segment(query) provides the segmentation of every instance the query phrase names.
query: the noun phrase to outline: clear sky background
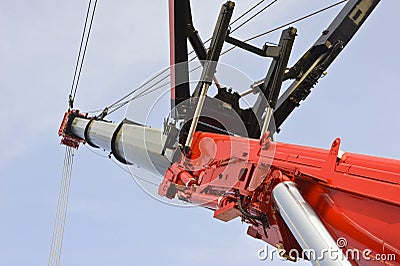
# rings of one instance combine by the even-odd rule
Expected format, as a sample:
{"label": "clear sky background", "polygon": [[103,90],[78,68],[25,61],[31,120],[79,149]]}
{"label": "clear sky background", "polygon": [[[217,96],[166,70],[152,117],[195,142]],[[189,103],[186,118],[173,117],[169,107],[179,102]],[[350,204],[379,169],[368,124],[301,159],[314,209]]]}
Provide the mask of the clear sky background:
{"label": "clear sky background", "polygon": [[[67,97],[71,83],[87,4],[87,0],[52,1],[48,0],[2,0],[0,4],[0,88],[1,118],[0,137],[0,265],[47,265],[65,147],[60,146],[57,131],[64,112],[67,108]],[[277,261],[263,262],[258,260],[257,251],[265,244],[246,235],[247,226],[236,220],[226,224],[211,218],[213,213],[201,208],[182,208],[166,205],[147,195],[128,175],[109,160],[81,147],[75,157],[61,265],[267,265],[283,265]],[[399,133],[400,129],[398,104],[400,93],[398,82],[400,54],[397,47],[400,40],[397,30],[400,1],[382,0],[379,6],[328,71],[328,76],[321,80],[310,96],[283,126],[278,141],[328,148],[335,137],[342,137],[342,150],[400,159]],[[133,89],[152,74],[167,66],[169,58],[167,1],[99,0],[95,21],[75,106],[85,110],[102,108]],[[281,0],[266,13],[235,34],[239,38],[245,38],[280,25],[330,4],[335,1]],[[295,25],[299,29],[290,63],[294,63],[319,36],[340,8],[335,9]],[[210,36],[222,1],[204,0],[192,0],[195,24],[204,40]],[[256,81],[265,75],[269,62],[240,51],[235,51],[221,61],[233,65]],[[236,17],[257,1],[238,1],[235,13]],[[259,45],[266,41],[278,42],[279,32],[253,43]],[[123,117],[123,113],[112,118],[117,121]]]}

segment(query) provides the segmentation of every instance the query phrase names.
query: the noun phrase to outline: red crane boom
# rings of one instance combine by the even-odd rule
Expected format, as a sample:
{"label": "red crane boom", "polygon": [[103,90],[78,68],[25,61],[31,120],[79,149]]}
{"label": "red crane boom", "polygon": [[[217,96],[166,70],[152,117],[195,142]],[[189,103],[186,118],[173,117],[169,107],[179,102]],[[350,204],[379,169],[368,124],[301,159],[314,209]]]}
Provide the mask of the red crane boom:
{"label": "red crane boom", "polygon": [[[346,248],[359,250],[372,249],[371,259],[383,253],[400,255],[399,246],[400,233],[397,229],[400,225],[400,161],[350,153],[340,151],[340,138],[334,141],[330,150],[273,142],[265,137],[260,141],[210,133],[196,132],[193,142],[191,160],[185,157],[168,168],[164,180],[159,189],[159,194],[171,198],[177,195],[181,199],[213,209],[215,218],[225,221],[241,216],[243,220],[250,224],[248,234],[256,238],[262,239],[272,245],[284,248],[287,254],[294,249],[302,250],[275,206],[273,192],[276,187],[289,181],[295,183],[304,198],[313,208],[329,232],[336,240],[344,237],[348,240]],[[267,214],[268,226],[260,219],[255,219],[251,216],[261,216]],[[364,264],[362,260],[357,263]]]}

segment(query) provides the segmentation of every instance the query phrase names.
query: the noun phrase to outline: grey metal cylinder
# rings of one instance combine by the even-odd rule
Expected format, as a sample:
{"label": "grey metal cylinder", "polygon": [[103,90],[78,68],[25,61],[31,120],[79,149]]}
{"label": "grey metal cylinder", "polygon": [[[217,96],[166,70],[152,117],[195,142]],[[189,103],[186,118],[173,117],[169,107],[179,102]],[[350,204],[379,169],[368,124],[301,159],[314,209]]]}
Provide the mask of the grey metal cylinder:
{"label": "grey metal cylinder", "polygon": [[[166,170],[170,165],[170,150],[163,155],[161,154],[166,137],[162,133],[161,129],[152,128],[140,125],[125,123],[118,129],[118,124],[102,121],[92,121],[88,127],[90,120],[85,118],[75,118],[72,123],[71,128],[73,134],[85,140],[85,130],[87,131],[86,137],[90,139],[90,142],[106,150],[111,152],[114,144],[114,151],[119,156],[124,158],[128,161],[137,165],[149,171],[154,174],[163,176]],[[114,138],[114,143],[112,143],[116,130],[118,130]]]}

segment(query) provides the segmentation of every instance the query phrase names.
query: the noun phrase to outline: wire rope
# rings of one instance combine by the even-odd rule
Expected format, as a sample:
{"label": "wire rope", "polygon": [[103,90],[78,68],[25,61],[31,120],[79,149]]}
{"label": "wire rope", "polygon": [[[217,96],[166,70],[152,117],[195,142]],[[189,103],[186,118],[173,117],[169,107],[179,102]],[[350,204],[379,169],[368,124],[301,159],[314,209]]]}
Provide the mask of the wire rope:
{"label": "wire rope", "polygon": [[[72,109],[81,75],[84,62],[88,45],[89,39],[91,33],[94,17],[96,10],[97,4],[97,0],[94,1],[93,7],[90,19],[90,22],[89,19],[89,15],[92,4],[92,0],[89,0],[88,6],[85,19],[81,40],[77,60],[75,67],[74,75],[69,96],[69,107]],[[89,27],[87,27],[88,23],[89,22]],[[82,50],[83,47],[83,52]]]}
{"label": "wire rope", "polygon": [[59,194],[56,215],[50,250],[48,265],[51,266],[58,266],[60,263],[60,259],[61,255],[64,230],[68,205],[69,192],[72,170],[74,154],[74,148],[66,147],[63,170],[62,175]]}

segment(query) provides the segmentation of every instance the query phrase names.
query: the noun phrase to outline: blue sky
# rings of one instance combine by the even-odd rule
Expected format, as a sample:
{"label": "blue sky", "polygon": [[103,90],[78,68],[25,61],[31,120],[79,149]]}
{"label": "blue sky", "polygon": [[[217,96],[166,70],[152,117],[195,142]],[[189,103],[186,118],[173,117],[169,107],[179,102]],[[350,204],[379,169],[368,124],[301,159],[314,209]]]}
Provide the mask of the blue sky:
{"label": "blue sky", "polygon": [[[47,265],[65,147],[60,146],[57,131],[62,116],[67,107],[67,97],[72,78],[87,1],[79,0],[61,1],[39,0],[6,1],[0,1],[0,35],[1,107],[0,118],[3,123],[0,129],[0,181],[0,265]],[[166,205],[147,195],[128,175],[109,160],[81,147],[75,158],[61,265],[260,265],[268,263],[259,261],[256,253],[264,244],[245,235],[247,227],[236,220],[226,224],[212,218],[212,213],[202,208],[182,208]],[[335,137],[342,137],[342,150],[400,159],[398,100],[400,96],[398,80],[400,54],[396,46],[399,41],[395,28],[400,2],[383,0],[369,19],[328,71],[328,75],[314,88],[310,96],[283,126],[278,141],[328,148]],[[100,0],[77,98],[76,105],[83,110],[99,109],[130,91],[151,75],[168,65],[168,38],[167,1],[104,1]],[[327,1],[290,0],[280,2],[234,36],[244,38],[277,26],[334,2]],[[339,9],[328,12],[296,25],[298,34],[291,59],[294,63],[317,38]],[[220,6],[224,1],[192,0],[195,23],[203,39],[207,39],[211,33]],[[240,51],[235,51],[221,61],[236,67],[255,80],[264,76],[269,63]],[[236,15],[258,1],[237,1]],[[278,41],[280,32],[254,43],[260,46],[263,41]],[[113,117],[117,121],[123,117],[122,113]],[[277,260],[270,265],[282,265]]]}

